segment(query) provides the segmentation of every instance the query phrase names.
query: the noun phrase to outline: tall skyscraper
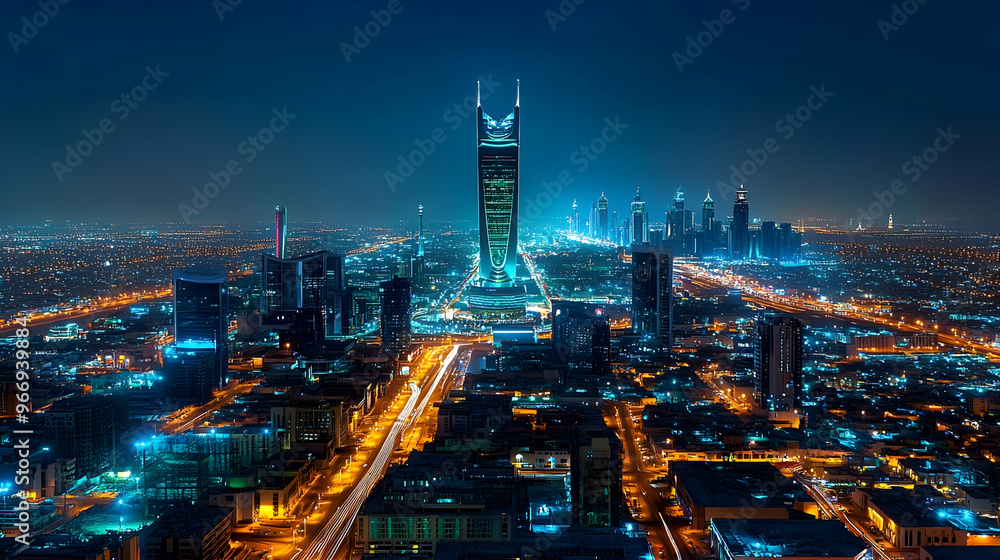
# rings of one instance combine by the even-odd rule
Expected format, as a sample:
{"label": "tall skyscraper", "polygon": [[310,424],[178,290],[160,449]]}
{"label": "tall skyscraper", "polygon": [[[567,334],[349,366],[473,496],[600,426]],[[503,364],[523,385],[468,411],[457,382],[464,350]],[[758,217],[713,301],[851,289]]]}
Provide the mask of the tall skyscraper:
{"label": "tall skyscraper", "polygon": [[703,203],[702,210],[702,233],[710,234],[713,232],[715,223],[715,205],[713,200],[711,198],[709,191],[706,198]]}
{"label": "tall skyscraper", "polygon": [[379,291],[381,310],[380,330],[382,341],[382,348],[384,353],[393,356],[399,356],[407,352],[411,344],[411,288],[409,280],[405,278],[395,277],[379,284]]}
{"label": "tall skyscraper", "polygon": [[576,199],[574,199],[572,207],[571,226],[571,232],[575,234],[581,234],[580,221],[580,217],[579,208]]}
{"label": "tall skyscraper", "polygon": [[749,208],[747,197],[747,192],[742,185],[736,193],[736,198],[734,204],[732,224],[730,228],[729,251],[730,260],[747,260],[750,256]]}
{"label": "tall skyscraper", "polygon": [[418,209],[418,246],[417,257],[424,257],[424,241],[423,218],[423,206],[419,204]]}
{"label": "tall skyscraper", "polygon": [[220,388],[228,379],[228,309],[227,274],[225,270],[174,269],[173,273],[174,335],[175,344],[200,347],[203,351],[213,353],[212,375],[211,380],[212,388]]}
{"label": "tall skyscraper", "polygon": [[597,237],[602,240],[609,240],[608,204],[608,201],[603,192],[597,202]]}
{"label": "tall skyscraper", "polygon": [[637,187],[636,195],[631,205],[632,217],[632,231],[631,242],[634,244],[649,244],[649,223],[648,214],[645,208],[645,202],[641,199],[640,194],[639,187]]}
{"label": "tall skyscraper", "polygon": [[888,218],[888,225],[887,229],[890,231],[893,230],[893,218],[892,213],[889,213]]}
{"label": "tall skyscraper", "polygon": [[802,353],[803,349],[802,322],[790,314],[767,314],[758,320],[756,329],[757,337],[754,354],[755,370],[755,388],[758,406],[768,410],[791,410],[801,406],[802,386]]}
{"label": "tall skyscraper", "polygon": [[287,226],[287,211],[286,207],[282,207],[276,206],[275,211],[275,245],[276,249],[275,256],[278,258],[286,258]]}
{"label": "tall skyscraper", "polygon": [[780,233],[774,221],[765,221],[760,224],[760,257],[765,259],[778,260],[781,258],[781,246],[782,246]]}
{"label": "tall skyscraper", "polygon": [[612,211],[611,214],[609,234],[609,240],[618,244],[619,242],[618,230],[619,228],[617,211]]}
{"label": "tall skyscraper", "polygon": [[423,285],[424,275],[424,242],[423,219],[423,205],[418,205],[418,245],[417,254],[411,258],[409,275],[415,287]]}
{"label": "tall skyscraper", "polygon": [[517,231],[519,180],[519,81],[518,94],[513,111],[502,119],[495,119],[487,114],[477,98],[477,120],[480,257],[478,272],[479,285],[471,287],[468,301],[471,308],[478,313],[488,315],[496,314],[513,315],[524,311],[526,299],[525,287],[516,285]]}
{"label": "tall skyscraper", "polygon": [[638,334],[652,336],[660,340],[661,348],[672,349],[673,303],[673,276],[672,265],[673,255],[671,250],[653,245],[632,245],[633,276],[632,281],[632,328]]}

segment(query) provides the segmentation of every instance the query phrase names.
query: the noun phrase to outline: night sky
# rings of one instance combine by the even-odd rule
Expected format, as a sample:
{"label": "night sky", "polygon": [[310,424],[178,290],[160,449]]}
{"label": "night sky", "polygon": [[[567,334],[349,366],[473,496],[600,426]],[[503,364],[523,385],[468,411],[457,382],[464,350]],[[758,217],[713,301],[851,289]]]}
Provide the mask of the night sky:
{"label": "night sky", "polygon": [[[698,207],[709,189],[726,216],[733,200],[716,183],[729,183],[733,170],[773,139],[767,161],[746,179],[753,219],[852,218],[898,179],[907,187],[890,206],[897,223],[957,216],[992,218],[999,170],[996,28],[1000,7],[996,2],[767,1],[562,1],[562,17],[558,0],[453,1],[402,0],[386,26],[370,21],[393,2],[245,0],[218,16],[228,0],[70,1],[36,30],[22,28],[40,9],[38,1],[5,0],[0,11],[4,34],[0,182],[4,191],[3,223],[27,224],[46,219],[107,222],[184,221],[179,205],[197,206],[193,193],[234,160],[240,172],[190,219],[196,222],[242,222],[272,219],[274,205],[287,205],[290,219],[387,226],[411,217],[422,203],[428,220],[476,217],[475,121],[453,110],[475,94],[476,79],[492,79],[493,91],[484,90],[484,108],[498,118],[513,109],[516,78],[521,78],[521,211],[528,218],[550,220],[567,215],[574,197],[585,210],[603,191],[621,214],[640,185],[653,221],[660,221],[678,184],[682,184],[690,207]],[[403,181],[390,186],[385,172],[399,173],[399,161],[440,128],[433,150]],[[950,126],[952,135],[931,166],[903,168],[907,160],[924,152]],[[606,133],[607,119],[627,126],[591,160],[576,151]],[[65,148],[87,142],[82,131],[101,128],[109,128],[89,155],[74,161]],[[808,102],[821,87],[833,94],[814,103],[800,129],[778,121]],[[563,172],[574,181],[550,202],[542,185]],[[242,142],[272,124],[281,131],[263,134],[263,151]],[[366,23],[376,36],[344,55]],[[138,86],[142,102],[120,100]]]}

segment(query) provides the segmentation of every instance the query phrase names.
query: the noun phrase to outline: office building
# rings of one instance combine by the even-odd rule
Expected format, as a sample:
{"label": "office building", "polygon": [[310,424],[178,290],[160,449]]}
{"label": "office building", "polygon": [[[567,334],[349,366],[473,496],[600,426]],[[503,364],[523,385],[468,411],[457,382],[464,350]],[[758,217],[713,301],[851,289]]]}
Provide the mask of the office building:
{"label": "office building", "polygon": [[205,403],[212,399],[213,390],[218,389],[217,378],[216,349],[213,343],[209,342],[185,340],[180,341],[165,348],[162,355],[164,372],[165,394],[170,401],[182,402]]}
{"label": "office building", "polygon": [[622,514],[622,454],[621,443],[615,433],[603,426],[574,426],[570,465],[571,498],[573,505],[574,521],[578,526],[586,528],[612,528],[620,526]]}
{"label": "office building", "polygon": [[767,314],[757,321],[754,357],[755,373],[755,389],[758,406],[767,410],[792,410],[801,406],[802,386],[802,376],[803,338],[801,321],[793,316],[784,314]]}
{"label": "office building", "polygon": [[379,293],[381,304],[381,317],[380,328],[383,352],[391,356],[399,356],[408,351],[411,344],[411,288],[409,280],[405,278],[395,277],[379,284]]}
{"label": "office building", "polygon": [[262,275],[263,283],[261,309],[262,325],[267,329],[286,330],[297,321],[312,318],[309,322],[315,322],[315,340],[329,340],[351,335],[354,331],[354,290],[346,286],[344,271],[344,256],[327,251],[320,251],[293,259],[278,259],[266,254],[262,258]]}
{"label": "office building", "polygon": [[578,301],[552,300],[552,347],[560,361],[568,365],[571,370],[591,372],[601,374],[610,372],[610,330],[604,306]]}
{"label": "office building", "polygon": [[228,310],[227,274],[225,270],[174,269],[173,275],[174,329],[174,341],[178,344],[211,344],[214,348],[214,362],[212,380],[213,387],[219,388],[228,381],[228,329],[229,325]]}
{"label": "office building", "polygon": [[639,187],[637,187],[636,195],[631,205],[632,218],[631,219],[632,225],[631,244],[648,244],[650,239],[649,236],[649,221],[648,214],[645,208],[645,202],[641,199]]}
{"label": "office building", "polygon": [[673,255],[671,250],[653,245],[632,245],[633,274],[632,279],[632,325],[634,333],[655,337],[661,341],[661,346],[668,349],[672,346],[673,314]]}
{"label": "office building", "polygon": [[729,234],[729,258],[732,260],[747,260],[750,256],[750,247],[751,243],[749,227],[749,209],[747,197],[747,192],[741,184],[740,189],[736,191],[736,198],[734,204],[732,221]]}
{"label": "office building", "polygon": [[52,450],[54,457],[75,458],[77,476],[93,477],[103,473],[120,471],[124,465],[124,445],[130,430],[128,401],[121,397],[110,396],[83,395],[54,401],[44,416],[45,444]]}
{"label": "office building", "polygon": [[597,238],[601,240],[609,240],[609,230],[608,201],[603,192],[597,202]]}
{"label": "office building", "polygon": [[484,112],[477,92],[477,124],[480,256],[477,285],[470,287],[468,302],[471,309],[481,315],[520,315],[525,310],[526,294],[525,287],[516,285],[517,234],[518,218],[520,130],[519,109],[519,82],[518,95],[513,111],[502,119],[495,119]]}

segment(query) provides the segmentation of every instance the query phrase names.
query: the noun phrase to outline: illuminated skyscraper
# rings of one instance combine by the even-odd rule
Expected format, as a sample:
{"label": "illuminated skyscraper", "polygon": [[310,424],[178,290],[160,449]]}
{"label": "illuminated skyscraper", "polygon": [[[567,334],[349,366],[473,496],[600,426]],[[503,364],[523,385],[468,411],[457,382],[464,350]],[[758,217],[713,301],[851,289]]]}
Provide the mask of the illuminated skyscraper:
{"label": "illuminated skyscraper", "polygon": [[733,260],[747,260],[750,256],[749,208],[747,197],[747,192],[742,185],[736,193],[736,199],[734,203],[733,218],[730,229],[729,250],[729,257]]}
{"label": "illuminated skyscraper", "polygon": [[423,220],[423,205],[418,205],[418,247],[416,255],[411,258],[410,267],[410,277],[414,287],[423,285],[424,273],[424,243]]}
{"label": "illuminated skyscraper", "polygon": [[645,208],[645,202],[641,200],[639,188],[637,187],[636,195],[631,205],[632,217],[632,244],[649,244],[649,225],[648,214]]}
{"label": "illuminated skyscraper", "polygon": [[601,305],[578,301],[556,299],[552,301],[552,347],[561,362],[567,364],[571,370],[599,374],[610,373],[610,332],[605,308]]}
{"label": "illuminated skyscraper", "polygon": [[471,288],[468,301],[471,309],[483,314],[516,314],[524,311],[526,299],[525,286],[516,286],[517,230],[519,179],[519,81],[518,92],[513,111],[501,120],[487,115],[477,98],[477,124],[480,255],[478,274],[479,284]]}
{"label": "illuminated skyscraper", "polygon": [[263,327],[287,331],[291,324],[308,314],[316,318],[315,340],[335,339],[352,333],[354,291],[346,286],[344,274],[344,256],[325,251],[320,251],[294,259],[279,259],[266,254],[262,258],[263,299],[260,306]]}
{"label": "illuminated skyscraper", "polygon": [[703,203],[702,212],[702,233],[710,234],[713,232],[715,224],[715,205],[713,200],[712,200],[709,192]]}
{"label": "illuminated skyscraper", "polygon": [[791,410],[801,405],[802,387],[802,322],[790,314],[769,314],[757,320],[757,340],[755,346],[755,390],[758,406],[768,410]]}
{"label": "illuminated skyscraper", "polygon": [[597,202],[597,238],[603,240],[609,240],[608,208],[608,201],[603,192]]}
{"label": "illuminated skyscraper", "polygon": [[417,257],[424,257],[424,243],[423,220],[423,206],[419,204],[418,209],[418,246]]}
{"label": "illuminated skyscraper", "polygon": [[574,199],[572,207],[571,225],[571,229],[572,233],[577,234],[581,234],[580,225],[580,217],[578,205],[576,199]]}
{"label": "illuminated skyscraper", "polygon": [[225,270],[174,269],[173,274],[174,338],[176,346],[211,354],[211,373],[205,382],[213,389],[220,388],[228,379],[228,308],[227,275]]}
{"label": "illuminated skyscraper", "polygon": [[660,340],[661,347],[669,349],[672,345],[673,307],[673,253],[668,249],[652,245],[632,245],[633,276],[632,285],[632,329],[638,334],[651,336]]}
{"label": "illuminated skyscraper", "polygon": [[285,258],[287,237],[287,208],[275,206],[275,243],[276,249],[275,256],[282,259]]}

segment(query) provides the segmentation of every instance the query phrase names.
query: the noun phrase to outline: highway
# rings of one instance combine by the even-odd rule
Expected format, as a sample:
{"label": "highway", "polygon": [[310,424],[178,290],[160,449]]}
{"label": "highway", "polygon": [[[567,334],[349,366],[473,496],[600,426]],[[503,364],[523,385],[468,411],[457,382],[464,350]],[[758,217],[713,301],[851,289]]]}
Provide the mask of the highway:
{"label": "highway", "polygon": [[[842,319],[846,321],[892,329],[900,331],[921,333],[936,330],[926,326],[919,320],[912,324],[903,321],[868,315],[826,303],[778,295],[756,286],[723,281],[691,265],[677,264],[677,273],[683,282],[701,288],[734,288],[743,290],[742,299],[750,303],[784,312]],[[966,338],[944,332],[937,332],[938,340],[952,346],[985,355],[994,360],[1000,360],[1000,349]]]}
{"label": "highway", "polygon": [[611,403],[611,416],[605,416],[605,422],[613,429],[617,431],[624,447],[623,477],[623,491],[633,486],[639,492],[632,492],[632,497],[639,501],[641,513],[636,517],[647,529],[647,537],[653,549],[654,558],[674,558],[678,560],[694,560],[688,548],[679,546],[683,538],[680,532],[680,523],[676,521],[669,523],[663,515],[666,506],[659,489],[652,487],[651,480],[656,477],[665,475],[666,470],[656,470],[646,467],[642,460],[642,454],[636,439],[638,436],[627,405],[622,403]]}
{"label": "highway", "polygon": [[[328,469],[312,481],[301,502],[309,506],[316,496],[315,509],[307,509],[305,517],[274,521],[280,523],[287,521],[284,528],[276,528],[273,523],[263,522],[242,530],[233,538],[246,541],[255,548],[271,551],[274,557],[286,560],[324,560],[349,557],[349,542],[355,528],[354,521],[368,495],[384,474],[392,461],[401,455],[396,450],[405,440],[413,443],[405,446],[404,453],[420,442],[420,438],[413,439],[410,431],[416,431],[429,412],[428,405],[450,390],[454,380],[453,369],[462,344],[442,344],[424,352],[418,365],[412,368],[409,378],[397,378],[403,383],[382,398],[385,410],[376,410],[369,414],[360,431],[366,439],[357,450],[353,459],[348,461],[341,457]],[[251,532],[263,530],[279,534],[262,536]],[[300,526],[305,534],[297,538]]]}

